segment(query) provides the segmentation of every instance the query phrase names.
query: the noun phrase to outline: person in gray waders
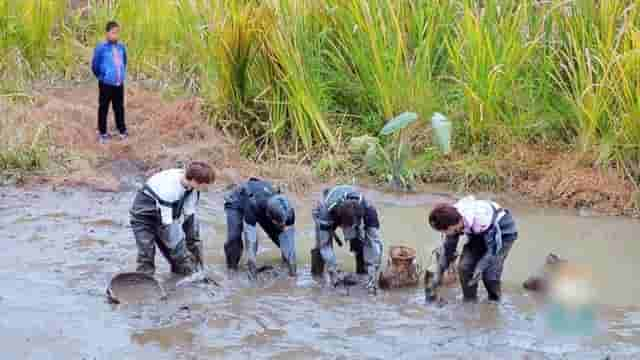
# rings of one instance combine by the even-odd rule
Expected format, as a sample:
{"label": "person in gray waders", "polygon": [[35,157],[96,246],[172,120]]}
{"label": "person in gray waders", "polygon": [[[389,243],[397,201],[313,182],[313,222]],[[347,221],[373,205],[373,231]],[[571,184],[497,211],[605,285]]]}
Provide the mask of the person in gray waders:
{"label": "person in gray waders", "polygon": [[203,162],[191,162],[186,169],[171,169],[162,171],[149,178],[143,188],[137,192],[130,212],[132,229],[135,237],[138,251],[137,260],[137,271],[153,275],[155,271],[155,250],[156,246],[169,263],[172,272],[182,275],[189,275],[203,266],[202,246],[198,221],[196,217],[196,209],[201,191],[205,190],[215,179],[215,173],[209,165]]}
{"label": "person in gray waders", "polygon": [[337,274],[337,264],[333,246],[334,240],[340,246],[344,245],[336,234],[337,227],[341,227],[345,242],[349,242],[350,250],[355,256],[357,274],[368,274],[367,288],[374,293],[377,288],[377,275],[380,267],[383,249],[383,242],[380,235],[380,224],[376,208],[364,198],[363,194],[354,187],[345,185],[339,185],[323,191],[323,197],[319,204],[312,212],[313,219],[315,223],[316,243],[315,248],[311,250],[312,275],[327,275],[331,284],[336,285],[339,281]]}
{"label": "person in gray waders", "polygon": [[[227,267],[236,271],[245,248],[250,280],[255,280],[258,271],[256,261],[258,248],[257,235],[257,224],[259,224],[274,243],[280,248],[282,259],[288,269],[290,276],[296,276],[295,227],[295,210],[286,197],[275,190],[271,183],[255,178],[251,178],[246,182],[241,184],[225,196],[225,201],[224,205],[227,223],[227,240],[224,245]],[[242,239],[244,234],[244,244]]]}
{"label": "person in gray waders", "polygon": [[478,281],[482,279],[490,301],[499,301],[501,297],[501,279],[505,260],[518,235],[516,224],[509,210],[503,208],[495,202],[483,200],[477,200],[472,196],[468,196],[453,204],[437,204],[429,215],[429,224],[435,230],[441,232],[444,236],[444,241],[440,250],[441,256],[433,282],[436,288],[440,283],[443,273],[448,267],[455,254],[460,236],[464,234],[469,238],[463,249],[458,264],[459,278],[465,301],[476,301],[477,295]]}

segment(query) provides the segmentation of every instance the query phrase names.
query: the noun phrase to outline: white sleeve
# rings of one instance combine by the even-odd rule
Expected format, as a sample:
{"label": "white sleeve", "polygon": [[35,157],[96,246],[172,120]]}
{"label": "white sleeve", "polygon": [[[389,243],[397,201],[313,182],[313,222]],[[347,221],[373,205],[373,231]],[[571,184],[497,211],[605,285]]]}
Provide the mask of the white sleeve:
{"label": "white sleeve", "polygon": [[169,225],[173,223],[173,212],[171,207],[161,206],[163,205],[158,204],[158,206],[159,210],[160,210],[162,223],[165,225]]}

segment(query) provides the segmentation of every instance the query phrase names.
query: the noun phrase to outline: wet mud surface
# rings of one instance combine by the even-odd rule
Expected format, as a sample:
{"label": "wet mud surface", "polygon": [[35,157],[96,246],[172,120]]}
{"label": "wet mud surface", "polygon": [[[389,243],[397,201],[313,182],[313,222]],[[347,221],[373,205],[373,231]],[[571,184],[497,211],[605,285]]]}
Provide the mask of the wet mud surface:
{"label": "wet mud surface", "polygon": [[[414,359],[425,358],[454,359],[606,359],[637,359],[640,355],[640,287],[634,279],[640,246],[637,236],[640,223],[627,218],[581,217],[560,210],[511,207],[520,221],[521,235],[506,263],[504,301],[499,305],[488,303],[483,289],[479,304],[462,304],[459,289],[451,287],[444,295],[449,302],[443,306],[426,306],[421,288],[378,292],[375,298],[356,286],[348,290],[327,288],[310,276],[308,262],[313,237],[310,210],[317,193],[295,200],[298,206],[297,245],[299,263],[298,278],[290,278],[278,270],[279,256],[276,246],[261,235],[259,263],[273,265],[275,270],[262,273],[256,285],[249,282],[244,272],[230,273],[224,269],[223,241],[226,234],[221,191],[212,190],[203,196],[200,211],[205,241],[206,262],[212,276],[221,286],[202,284],[176,286],[180,278],[171,275],[164,259],[157,257],[157,277],[167,293],[167,300],[133,304],[109,304],[104,293],[112,275],[135,268],[136,247],[127,221],[132,192],[104,193],[75,189],[52,190],[46,187],[27,190],[7,187],[0,189],[0,238],[4,246],[0,254],[0,336],[3,340],[3,359]],[[542,264],[549,251],[591,267],[598,292],[597,327],[593,336],[577,338],[550,333],[544,326],[544,302],[520,288],[523,281]],[[426,195],[404,198],[370,192],[369,196],[380,207],[385,245],[407,245],[418,249],[418,261],[424,264],[439,238],[425,227],[426,209],[444,197]],[[344,270],[353,270],[353,260],[344,247],[336,251]]]}

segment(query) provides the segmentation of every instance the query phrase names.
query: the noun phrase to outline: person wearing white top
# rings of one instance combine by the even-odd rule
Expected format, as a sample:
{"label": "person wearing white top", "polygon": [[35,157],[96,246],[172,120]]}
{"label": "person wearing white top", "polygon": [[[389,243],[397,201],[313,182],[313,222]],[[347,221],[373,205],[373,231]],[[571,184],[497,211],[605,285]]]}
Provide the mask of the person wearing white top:
{"label": "person wearing white top", "polygon": [[202,247],[198,221],[196,217],[196,209],[201,191],[205,190],[215,179],[214,171],[205,162],[193,162],[185,169],[171,169],[162,171],[149,178],[144,186],[137,193],[130,211],[131,223],[138,250],[137,261],[137,271],[149,274],[155,273],[155,251],[156,245],[171,266],[171,271],[178,274],[187,275],[202,267],[203,263]]}
{"label": "person wearing white top", "polygon": [[433,229],[442,233],[445,238],[439,252],[439,270],[435,275],[433,284],[437,288],[444,272],[449,266],[450,262],[454,259],[460,236],[464,234],[469,238],[463,249],[458,265],[458,272],[465,301],[477,300],[478,281],[482,279],[491,301],[498,301],[501,297],[501,280],[504,263],[509,252],[518,235],[515,222],[510,212],[494,202],[486,200],[477,200],[472,196],[468,196],[453,204],[437,204],[429,215],[429,223]]}

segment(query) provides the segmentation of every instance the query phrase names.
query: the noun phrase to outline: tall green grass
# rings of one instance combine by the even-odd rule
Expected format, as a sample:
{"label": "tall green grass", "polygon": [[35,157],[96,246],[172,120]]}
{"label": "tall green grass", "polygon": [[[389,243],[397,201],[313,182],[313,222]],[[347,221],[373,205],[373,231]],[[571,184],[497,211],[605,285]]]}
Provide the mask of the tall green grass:
{"label": "tall green grass", "polygon": [[61,31],[66,2],[61,0],[40,1],[32,0],[19,1],[5,0],[0,0],[0,91],[7,93],[22,92],[29,81],[37,74],[59,72],[64,69],[54,65],[59,60],[53,49],[52,42],[56,41]]}
{"label": "tall green grass", "polygon": [[122,37],[129,50],[131,76],[182,82],[186,89],[202,96],[219,125],[242,131],[253,145],[311,151],[339,144],[339,135],[376,134],[388,119],[404,111],[416,112],[423,122],[435,111],[463,114],[455,119],[455,150],[485,156],[517,142],[543,142],[573,146],[577,151],[596,155],[600,165],[615,165],[635,177],[640,177],[640,99],[640,8],[635,0],[620,0],[543,2],[511,0],[272,0],[265,1],[204,0],[92,1],[85,13],[72,12],[63,0],[0,0],[0,72],[2,93],[16,92],[34,78],[56,76],[77,77],[86,66],[95,43],[102,39],[105,21],[116,18],[122,25]]}

